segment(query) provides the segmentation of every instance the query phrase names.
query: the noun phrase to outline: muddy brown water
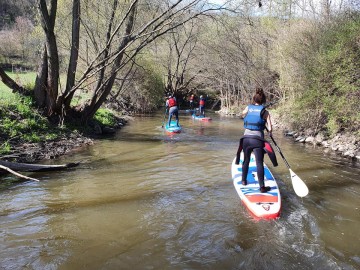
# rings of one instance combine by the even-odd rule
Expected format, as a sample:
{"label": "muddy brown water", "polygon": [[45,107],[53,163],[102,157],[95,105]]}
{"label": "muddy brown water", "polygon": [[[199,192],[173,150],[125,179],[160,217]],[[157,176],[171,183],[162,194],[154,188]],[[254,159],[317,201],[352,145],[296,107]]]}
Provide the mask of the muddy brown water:
{"label": "muddy brown water", "polygon": [[360,269],[360,189],[359,185],[360,165],[326,152],[322,149],[295,143],[278,132],[273,135],[295,173],[299,175],[309,187],[310,193],[306,198],[298,198],[293,191],[288,170],[278,154],[279,167],[273,168],[267,156],[265,160],[278,182],[282,196],[282,210],[280,219],[255,221],[240,202],[231,180],[230,164],[236,152],[238,141],[243,131],[241,120],[233,118],[222,118],[212,113],[213,121],[208,123],[193,121],[190,116],[180,115],[183,133],[172,136],[165,135],[161,127],[163,115],[138,117],[121,130],[114,138],[105,139],[91,146],[51,162],[55,164],[82,160],[80,167],[62,172],[30,174],[41,182],[20,182],[0,187],[0,269],[247,269]]}

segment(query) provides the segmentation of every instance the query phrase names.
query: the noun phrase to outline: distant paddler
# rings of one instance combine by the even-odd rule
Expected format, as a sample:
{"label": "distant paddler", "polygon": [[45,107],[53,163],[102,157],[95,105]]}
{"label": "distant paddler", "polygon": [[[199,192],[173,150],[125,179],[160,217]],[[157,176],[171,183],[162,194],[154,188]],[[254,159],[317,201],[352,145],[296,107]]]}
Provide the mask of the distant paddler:
{"label": "distant paddler", "polygon": [[167,100],[166,103],[166,109],[167,107],[169,112],[168,125],[170,128],[171,124],[171,120],[173,115],[175,116],[176,120],[176,126],[179,127],[179,123],[178,110],[176,98],[172,95],[169,95]]}

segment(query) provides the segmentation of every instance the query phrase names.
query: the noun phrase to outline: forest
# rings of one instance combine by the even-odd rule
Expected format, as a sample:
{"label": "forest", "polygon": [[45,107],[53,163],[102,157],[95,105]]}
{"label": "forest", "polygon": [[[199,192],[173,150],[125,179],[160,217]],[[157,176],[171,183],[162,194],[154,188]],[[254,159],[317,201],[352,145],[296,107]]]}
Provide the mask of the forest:
{"label": "forest", "polygon": [[[185,107],[188,95],[206,94],[222,114],[237,115],[251,99],[255,87],[262,87],[266,93],[270,102],[276,102],[273,108],[280,119],[292,128],[316,135],[321,132],[331,137],[340,132],[350,132],[360,138],[360,3],[355,0],[281,0],[230,0],[226,1],[178,0],[23,0],[14,1],[0,0],[0,76],[3,83],[20,96],[30,97],[36,109],[44,116],[63,124],[77,121],[85,125],[102,107],[118,113],[152,113],[164,105],[164,96],[170,93],[176,96]],[[33,80],[26,85],[9,74],[33,73]]]}

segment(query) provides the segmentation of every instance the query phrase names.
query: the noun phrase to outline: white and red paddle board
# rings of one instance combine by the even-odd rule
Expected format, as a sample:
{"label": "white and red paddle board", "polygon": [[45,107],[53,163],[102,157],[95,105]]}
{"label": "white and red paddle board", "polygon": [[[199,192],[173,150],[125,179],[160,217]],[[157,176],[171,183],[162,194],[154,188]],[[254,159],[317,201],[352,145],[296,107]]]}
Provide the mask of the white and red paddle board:
{"label": "white and red paddle board", "polygon": [[212,119],[213,118],[202,116],[204,115],[198,115],[200,116],[193,114],[192,113],[192,118],[196,120],[205,121],[211,121]]}
{"label": "white and red paddle board", "polygon": [[242,151],[239,165],[235,165],[235,159],[233,160],[231,169],[232,173],[232,177],[234,186],[241,200],[250,212],[255,218],[272,219],[279,217],[281,208],[281,198],[279,189],[275,179],[266,165],[264,163],[264,178],[265,186],[269,186],[271,190],[265,193],[261,193],[259,184],[257,176],[257,171],[255,157],[252,153],[247,178],[247,185],[242,185],[242,171],[243,153]]}

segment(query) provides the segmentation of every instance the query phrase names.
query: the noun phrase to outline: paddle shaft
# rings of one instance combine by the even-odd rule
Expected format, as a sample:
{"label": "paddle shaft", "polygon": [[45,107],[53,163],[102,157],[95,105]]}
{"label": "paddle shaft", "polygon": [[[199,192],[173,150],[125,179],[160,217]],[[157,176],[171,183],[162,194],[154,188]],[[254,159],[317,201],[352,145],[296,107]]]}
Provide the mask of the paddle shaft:
{"label": "paddle shaft", "polygon": [[272,140],[277,149],[285,163],[288,168],[289,169],[290,169],[290,165],[289,164],[285,158],[282,152],[281,151],[281,150],[271,135],[270,137]]}
{"label": "paddle shaft", "polygon": [[[285,163],[288,169],[290,169],[290,165],[289,164],[285,158],[281,150],[277,144],[271,134],[270,137],[272,140],[277,149]],[[274,101],[264,106],[266,108],[273,105],[274,104],[278,103],[280,101],[276,100],[278,101]],[[265,125],[265,129],[269,132],[268,128]]]}
{"label": "paddle shaft", "polygon": [[162,129],[164,127],[165,119],[167,111],[167,108],[165,108],[165,111],[163,120]]}
{"label": "paddle shaft", "polygon": [[[272,135],[270,135],[270,137],[272,140],[275,146],[280,154],[286,165],[288,169],[290,169],[290,165],[289,164],[285,158],[281,150],[274,139]],[[268,132],[271,134],[266,126],[265,127],[265,128],[267,131]]]}
{"label": "paddle shaft", "polygon": [[[291,180],[293,188],[295,192],[298,196],[303,197],[307,195],[309,191],[307,186],[306,185],[291,169],[289,164],[285,158],[279,147],[270,133],[270,137],[272,140],[277,149],[285,163],[290,172]],[[268,131],[267,127],[265,127],[267,131]]]}

